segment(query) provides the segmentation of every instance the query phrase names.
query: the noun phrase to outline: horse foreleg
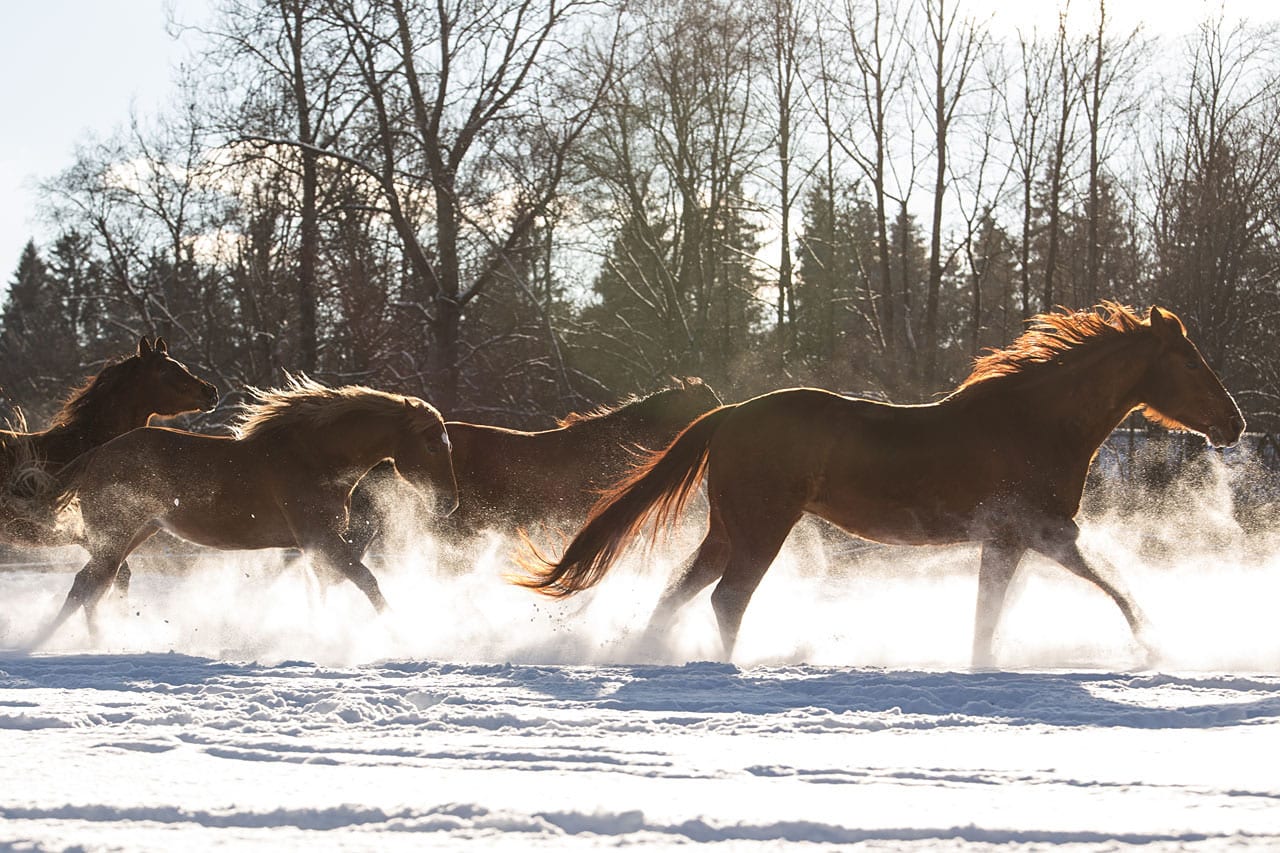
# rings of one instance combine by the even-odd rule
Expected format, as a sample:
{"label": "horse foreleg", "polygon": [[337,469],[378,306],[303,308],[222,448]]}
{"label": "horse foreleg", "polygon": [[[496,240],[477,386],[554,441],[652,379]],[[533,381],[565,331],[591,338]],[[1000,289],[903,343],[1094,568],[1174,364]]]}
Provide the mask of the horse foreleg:
{"label": "horse foreleg", "polygon": [[1036,548],[1074,574],[1094,584],[1110,597],[1120,610],[1126,621],[1136,642],[1144,649],[1149,657],[1155,653],[1144,637],[1147,623],[1140,609],[1129,597],[1113,583],[1102,576],[1083,556],[1077,542],[1078,528],[1073,524],[1068,527],[1053,531],[1045,536],[1045,541]]}
{"label": "horse foreleg", "polygon": [[972,657],[974,667],[991,667],[994,661],[992,650],[995,631],[998,624],[1009,585],[1024,550],[1023,546],[992,542],[986,542],[982,547]]}
{"label": "horse foreleg", "polygon": [[340,545],[332,545],[314,551],[325,567],[335,571],[352,582],[359,590],[365,594],[376,611],[380,614],[386,610],[387,603],[373,574],[361,561],[347,543],[343,541]]}
{"label": "horse foreleg", "polygon": [[113,586],[114,591],[119,595],[122,600],[127,600],[129,592],[131,577],[131,570],[128,565],[127,561],[121,563],[116,575]]}
{"label": "horse foreleg", "polygon": [[341,537],[351,546],[357,560],[361,560],[374,539],[381,531],[381,520],[376,503],[372,495],[372,488],[366,480],[377,475],[367,475],[366,479],[357,484],[351,495],[348,517],[348,525]]}

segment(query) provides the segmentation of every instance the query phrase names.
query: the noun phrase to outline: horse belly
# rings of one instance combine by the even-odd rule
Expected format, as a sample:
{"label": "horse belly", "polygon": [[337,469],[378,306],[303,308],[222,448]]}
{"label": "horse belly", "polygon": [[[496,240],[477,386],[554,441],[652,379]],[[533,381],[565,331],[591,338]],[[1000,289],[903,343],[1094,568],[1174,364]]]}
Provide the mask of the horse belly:
{"label": "horse belly", "polygon": [[224,550],[250,550],[268,548],[287,548],[296,546],[295,540],[283,518],[277,512],[256,510],[250,507],[242,507],[232,510],[213,511],[199,506],[177,507],[159,520],[161,528],[180,538],[203,546]]}
{"label": "horse belly", "polygon": [[949,512],[925,506],[869,500],[842,502],[838,505],[816,502],[807,507],[808,511],[863,539],[888,544],[920,545],[933,544],[949,544],[968,541],[972,538],[966,519]]}
{"label": "horse belly", "polygon": [[942,477],[930,466],[903,465],[896,470],[879,470],[875,463],[851,470],[828,471],[822,487],[807,509],[853,534],[874,541],[890,544],[948,544],[972,540],[974,515],[980,511],[983,496],[988,491],[968,477]]}

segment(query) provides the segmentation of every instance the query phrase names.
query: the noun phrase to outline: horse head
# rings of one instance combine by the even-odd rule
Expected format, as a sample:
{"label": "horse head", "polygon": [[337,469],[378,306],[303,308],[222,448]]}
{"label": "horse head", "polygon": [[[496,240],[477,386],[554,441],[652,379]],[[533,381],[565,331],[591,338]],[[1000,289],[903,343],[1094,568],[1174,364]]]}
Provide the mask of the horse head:
{"label": "horse head", "polygon": [[417,490],[431,498],[434,513],[443,517],[451,514],[458,507],[458,495],[451,455],[452,446],[442,418],[436,409],[423,401],[415,398],[405,398],[404,405],[406,426],[394,451],[393,460],[397,472]]}
{"label": "horse head", "polygon": [[690,423],[707,412],[720,407],[722,402],[717,393],[699,378],[690,378],[676,380],[673,386],[652,395],[641,403],[652,404],[656,419],[664,423],[671,423],[682,427]]}
{"label": "horse head", "polygon": [[1228,446],[1238,441],[1245,429],[1245,421],[1236,403],[1207,363],[1194,343],[1189,340],[1182,321],[1170,311],[1152,305],[1147,323],[1156,342],[1156,353],[1138,388],[1145,415],[1152,421],[1169,428],[1189,430],[1204,435],[1214,446]]}
{"label": "horse head", "polygon": [[218,395],[216,387],[192,374],[186,366],[169,356],[166,340],[158,336],[153,343],[145,337],[140,338],[136,355],[125,361],[133,365],[133,385],[142,393],[151,413],[164,416],[210,408],[216,404]]}

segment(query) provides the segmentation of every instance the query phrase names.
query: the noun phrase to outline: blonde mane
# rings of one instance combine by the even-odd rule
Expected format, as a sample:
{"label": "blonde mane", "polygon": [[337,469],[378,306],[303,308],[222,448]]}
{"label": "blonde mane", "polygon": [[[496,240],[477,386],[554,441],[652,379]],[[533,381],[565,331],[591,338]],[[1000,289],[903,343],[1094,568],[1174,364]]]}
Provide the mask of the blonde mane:
{"label": "blonde mane", "polygon": [[1064,308],[1036,315],[1028,321],[1029,328],[1010,345],[1001,349],[993,349],[976,359],[970,375],[959,385],[954,393],[959,393],[996,379],[1025,374],[1043,365],[1061,363],[1085,350],[1091,350],[1101,342],[1116,342],[1133,331],[1150,326],[1132,308],[1112,301],[1105,301],[1087,311],[1070,311]]}
{"label": "blonde mane", "polygon": [[280,388],[266,389],[246,388],[253,402],[247,406],[234,428],[235,438],[246,439],[286,430],[311,430],[325,427],[348,415],[385,416],[404,417],[407,412],[424,421],[441,419],[439,412],[432,406],[419,399],[358,385],[330,387],[301,374],[286,374],[286,385]]}
{"label": "blonde mane", "polygon": [[671,385],[646,396],[632,395],[623,400],[611,405],[607,404],[582,412],[572,412],[558,419],[556,423],[558,428],[567,428],[607,418],[613,415],[623,413],[640,417],[646,417],[660,412],[665,408],[688,394],[704,394],[719,401],[714,392],[699,377],[688,377],[681,379],[673,379]]}

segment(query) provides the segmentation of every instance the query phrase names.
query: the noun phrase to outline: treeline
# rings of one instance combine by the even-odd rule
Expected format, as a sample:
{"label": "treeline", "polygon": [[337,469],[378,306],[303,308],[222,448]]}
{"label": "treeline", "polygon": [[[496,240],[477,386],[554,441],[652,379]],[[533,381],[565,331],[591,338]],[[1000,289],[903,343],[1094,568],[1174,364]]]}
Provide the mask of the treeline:
{"label": "treeline", "polygon": [[777,386],[809,384],[918,402],[951,388],[981,349],[1009,342],[1029,315],[1054,306],[1085,307],[1107,298],[1177,310],[1257,429],[1280,428],[1276,319],[1280,314],[1280,40],[1272,27],[1208,20],[1184,39],[1160,41],[1114,28],[1104,4],[1075,4],[1034,31],[1009,34],[955,0],[857,0],[835,7],[807,0],[441,0],[226,0],[205,28],[184,34],[201,52],[179,81],[179,106],[79,151],[73,166],[44,187],[57,238],[23,252],[0,317],[0,387],[36,416],[46,415],[63,389],[146,333],[167,336],[176,355],[224,387],[277,384],[284,369],[422,394],[452,416],[523,425],[696,373],[734,400]]}

